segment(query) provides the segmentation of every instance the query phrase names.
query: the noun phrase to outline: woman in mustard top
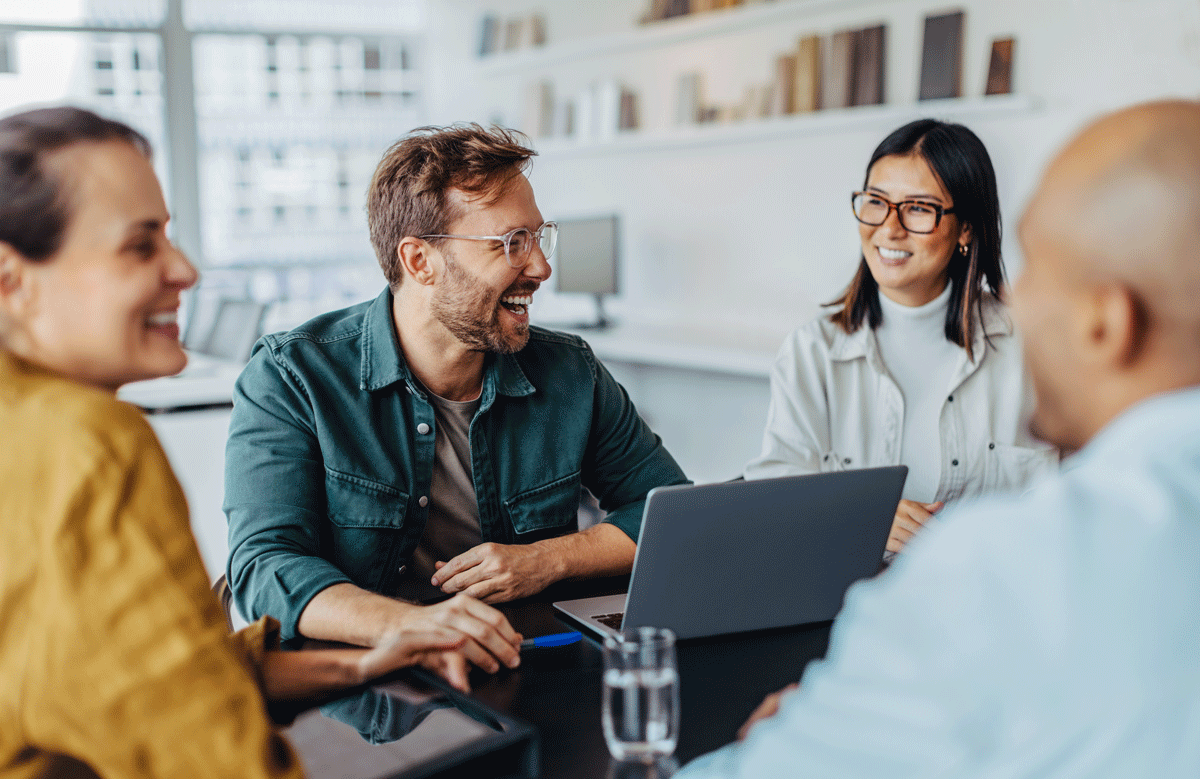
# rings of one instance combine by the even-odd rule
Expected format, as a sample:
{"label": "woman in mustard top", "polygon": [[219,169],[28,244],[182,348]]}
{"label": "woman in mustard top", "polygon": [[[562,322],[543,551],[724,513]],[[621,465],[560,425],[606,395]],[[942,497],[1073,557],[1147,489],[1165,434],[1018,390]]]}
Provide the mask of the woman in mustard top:
{"label": "woman in mustard top", "polygon": [[176,318],[181,292],[195,283],[197,272],[166,237],[167,212],[145,138],[127,126],[79,109],[51,107],[0,119],[0,523],[0,776],[245,777],[299,776],[301,767],[268,719],[263,698],[301,697],[348,686],[404,665],[423,663],[465,688],[465,660],[455,651],[462,641],[452,633],[398,634],[390,644],[371,650],[273,651],[269,618],[230,637],[189,529],[185,498],[150,427],[137,410],[115,399],[116,389],[127,382],[177,373],[185,364]]}

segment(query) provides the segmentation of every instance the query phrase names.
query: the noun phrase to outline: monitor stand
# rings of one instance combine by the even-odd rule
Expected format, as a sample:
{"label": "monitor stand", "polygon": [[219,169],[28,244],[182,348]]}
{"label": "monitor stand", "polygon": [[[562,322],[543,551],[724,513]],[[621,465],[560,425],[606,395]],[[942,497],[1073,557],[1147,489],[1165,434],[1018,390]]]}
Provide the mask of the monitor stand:
{"label": "monitor stand", "polygon": [[595,293],[594,295],[596,306],[597,317],[595,321],[591,322],[572,324],[568,329],[587,330],[601,330],[606,329],[612,326],[612,321],[607,316],[604,310],[602,293]]}

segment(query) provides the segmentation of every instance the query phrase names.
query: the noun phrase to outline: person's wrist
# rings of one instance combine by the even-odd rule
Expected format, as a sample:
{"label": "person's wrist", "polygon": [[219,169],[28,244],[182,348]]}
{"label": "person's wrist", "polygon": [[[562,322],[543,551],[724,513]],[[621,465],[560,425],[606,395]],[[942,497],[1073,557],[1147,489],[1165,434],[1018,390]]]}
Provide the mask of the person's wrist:
{"label": "person's wrist", "polygon": [[388,640],[397,633],[409,628],[413,620],[419,616],[426,607],[405,601],[395,600],[389,617],[381,626],[376,638],[374,645],[377,646]]}
{"label": "person's wrist", "polygon": [[566,554],[554,544],[554,538],[544,541],[535,543],[533,546],[538,557],[536,564],[540,570],[548,571],[551,579],[548,583],[552,583],[563,580],[572,575],[571,562]]}

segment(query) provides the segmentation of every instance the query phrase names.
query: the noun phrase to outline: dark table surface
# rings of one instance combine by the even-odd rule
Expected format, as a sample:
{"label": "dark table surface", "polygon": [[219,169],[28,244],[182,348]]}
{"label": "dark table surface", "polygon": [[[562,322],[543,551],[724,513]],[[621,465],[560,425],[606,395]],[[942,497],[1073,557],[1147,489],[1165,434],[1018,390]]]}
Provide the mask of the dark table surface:
{"label": "dark table surface", "polygon": [[[681,724],[676,757],[680,765],[734,740],[738,729],[767,694],[799,679],[807,662],[825,655],[831,623],[823,624],[680,642],[676,649],[680,680]],[[536,726],[541,736],[541,776],[545,779],[583,779],[606,777],[610,761],[601,728],[601,690],[603,663],[601,646],[584,630],[585,640],[565,647],[524,650],[520,668],[490,676],[480,673],[472,674],[473,697],[494,709]],[[628,579],[622,578],[556,585],[536,598],[501,606],[515,628],[527,638],[579,628],[551,607],[552,601],[624,591]]]}

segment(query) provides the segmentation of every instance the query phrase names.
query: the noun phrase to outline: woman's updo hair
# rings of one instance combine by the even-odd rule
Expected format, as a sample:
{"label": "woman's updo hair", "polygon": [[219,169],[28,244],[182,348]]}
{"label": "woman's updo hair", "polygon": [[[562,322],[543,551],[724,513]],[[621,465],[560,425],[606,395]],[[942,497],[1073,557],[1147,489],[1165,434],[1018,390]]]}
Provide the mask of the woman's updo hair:
{"label": "woman's updo hair", "polygon": [[0,241],[8,244],[30,261],[42,261],[55,254],[62,242],[69,219],[69,195],[61,178],[47,169],[46,158],[54,152],[77,143],[119,140],[130,144],[149,159],[152,147],[143,135],[126,124],[102,117],[85,109],[64,106],[30,110],[0,119]]}

